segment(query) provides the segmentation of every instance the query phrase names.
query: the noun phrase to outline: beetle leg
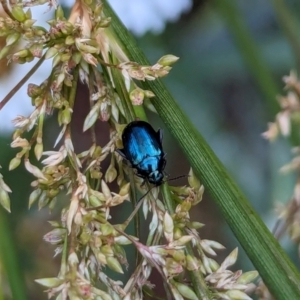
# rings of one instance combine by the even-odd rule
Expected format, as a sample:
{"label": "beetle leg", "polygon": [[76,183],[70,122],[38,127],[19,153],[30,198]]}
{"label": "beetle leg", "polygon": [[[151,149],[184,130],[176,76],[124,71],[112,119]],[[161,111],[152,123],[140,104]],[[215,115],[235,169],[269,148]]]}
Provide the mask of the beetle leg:
{"label": "beetle leg", "polygon": [[145,179],[146,177],[143,175],[137,172],[139,171],[136,169],[137,168],[133,166],[133,167],[135,171],[135,175],[141,178]]}
{"label": "beetle leg", "polygon": [[146,180],[144,179],[141,185],[140,186],[140,187],[144,187],[146,183]]}
{"label": "beetle leg", "polygon": [[164,154],[164,155],[161,161],[162,161],[162,165],[161,165],[160,169],[163,170],[165,169],[166,163],[167,162],[165,158],[166,154]]}
{"label": "beetle leg", "polygon": [[132,166],[130,162],[122,151],[124,149],[117,149],[115,150],[123,159],[123,163],[128,166],[132,168]]}
{"label": "beetle leg", "polygon": [[115,151],[123,158],[127,160],[126,156],[123,151],[123,149],[116,149]]}
{"label": "beetle leg", "polygon": [[143,179],[143,183],[142,181],[141,186],[142,187],[145,185],[146,181],[146,177],[143,175],[139,173],[138,172],[136,168],[134,166],[133,168],[135,175]]}
{"label": "beetle leg", "polygon": [[160,142],[161,147],[162,145],[163,135],[163,131],[164,130],[160,129],[157,131],[157,135],[159,136],[157,136]]}

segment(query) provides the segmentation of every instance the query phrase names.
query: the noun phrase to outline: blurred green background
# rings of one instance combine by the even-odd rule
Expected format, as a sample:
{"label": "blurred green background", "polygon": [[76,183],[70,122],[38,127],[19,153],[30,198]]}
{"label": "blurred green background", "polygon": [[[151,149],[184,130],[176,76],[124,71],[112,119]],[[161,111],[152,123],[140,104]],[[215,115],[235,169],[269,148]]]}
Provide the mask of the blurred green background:
{"label": "blurred green background", "polygon": [[[276,96],[284,93],[282,77],[297,69],[300,61],[299,57],[300,29],[298,17],[300,13],[300,2],[295,0],[286,1],[280,0],[226,0],[198,1],[194,0],[192,9],[176,22],[167,24],[166,29],[159,35],[148,33],[138,39],[138,43],[153,64],[164,54],[173,54],[180,57],[165,82],[175,98],[224,164],[265,222],[272,229],[276,221],[274,206],[277,202],[285,202],[292,196],[295,179],[293,175],[280,175],[277,170],[291,159],[289,140],[280,139],[271,145],[260,136],[267,128],[267,123],[273,120],[279,108]],[[10,149],[10,135],[0,133],[0,162],[5,181],[13,191],[11,198],[12,213],[8,214],[0,208],[0,231],[9,231],[10,240],[3,240],[0,233],[0,243],[5,259],[0,262],[0,299],[48,299],[42,288],[33,279],[57,276],[60,258],[53,258],[54,248],[43,241],[43,237],[51,228],[47,221],[60,218],[57,212],[49,214],[48,210],[27,209],[31,178],[21,167],[12,172],[7,172],[8,164],[15,152]],[[193,212],[193,218],[207,225],[200,232],[200,237],[219,241],[228,249],[221,252],[217,260],[221,262],[238,243],[232,235],[207,194],[203,201]],[[168,159],[166,171],[173,177],[188,173],[189,167],[178,147],[165,130],[164,144]],[[9,282],[18,277],[26,292],[11,296]],[[297,248],[287,239],[283,239],[282,244],[297,264]],[[251,264],[241,249],[238,265],[234,269],[251,270]],[[154,128],[164,128],[158,117],[150,113],[150,121]],[[50,129],[47,133],[49,147],[53,146],[54,133]],[[15,265],[15,269],[7,273],[5,267]],[[78,125],[78,140],[82,134]],[[185,180],[182,180],[175,184],[184,184]],[[86,92],[82,86],[81,93]]]}

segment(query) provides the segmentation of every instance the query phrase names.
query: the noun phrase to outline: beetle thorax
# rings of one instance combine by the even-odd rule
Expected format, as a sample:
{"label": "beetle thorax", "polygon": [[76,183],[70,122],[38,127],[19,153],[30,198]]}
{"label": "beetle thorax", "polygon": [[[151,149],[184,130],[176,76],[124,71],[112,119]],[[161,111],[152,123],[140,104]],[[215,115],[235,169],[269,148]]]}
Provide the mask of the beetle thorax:
{"label": "beetle thorax", "polygon": [[142,170],[147,171],[149,173],[155,172],[159,167],[159,162],[160,158],[156,156],[149,156],[145,158],[138,164],[138,167]]}

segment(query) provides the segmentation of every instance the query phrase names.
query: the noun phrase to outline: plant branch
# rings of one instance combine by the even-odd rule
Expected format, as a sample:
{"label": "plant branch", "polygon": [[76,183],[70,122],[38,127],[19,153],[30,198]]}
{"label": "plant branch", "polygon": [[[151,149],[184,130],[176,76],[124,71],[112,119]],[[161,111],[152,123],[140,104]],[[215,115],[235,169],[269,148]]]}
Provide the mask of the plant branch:
{"label": "plant branch", "polygon": [[30,70],[19,82],[4,98],[0,103],[0,111],[8,102],[15,94],[25,83],[36,71],[41,65],[43,62],[45,58],[45,53],[40,59]]}

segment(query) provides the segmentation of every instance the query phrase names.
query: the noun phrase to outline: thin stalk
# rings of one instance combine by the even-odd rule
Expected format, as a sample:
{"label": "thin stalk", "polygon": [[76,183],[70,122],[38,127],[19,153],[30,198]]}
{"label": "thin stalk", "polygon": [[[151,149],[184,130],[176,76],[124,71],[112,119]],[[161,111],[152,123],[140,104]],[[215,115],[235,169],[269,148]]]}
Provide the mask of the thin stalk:
{"label": "thin stalk", "polygon": [[[94,92],[94,86],[95,76],[94,72],[97,71],[92,67],[90,67],[89,70],[90,70],[89,83],[89,100],[90,108],[91,110],[94,104],[94,101],[92,99],[92,95]],[[95,124],[93,124],[93,125],[90,129],[91,139],[93,144],[96,145],[96,139]]]}
{"label": "thin stalk", "polygon": [[[196,173],[219,208],[230,227],[263,279],[265,283],[273,295],[279,300],[296,299],[300,299],[300,278],[298,272],[285,253],[241,192],[224,167],[204,139],[198,132],[177,104],[167,89],[159,79],[151,82],[145,82],[144,87],[153,91],[156,96],[152,102],[163,121],[182,149]],[[141,49],[137,47],[136,43],[133,38],[128,32],[118,18],[105,1],[104,4],[104,13],[112,18],[112,26],[120,41],[127,50],[128,57],[132,60],[142,65],[148,65],[149,63]]]}
{"label": "thin stalk", "polygon": [[[130,183],[133,188],[130,189],[130,195],[131,203],[134,209],[133,210],[130,216],[126,221],[126,227],[128,226],[132,218],[134,217],[134,231],[136,236],[140,236],[140,220],[138,210],[143,201],[139,201],[138,203],[137,196],[136,185],[133,183],[135,183],[134,178],[134,173],[132,169],[130,169],[128,174]],[[138,263],[139,259],[139,257],[137,257],[136,264]]]}
{"label": "thin stalk", "polygon": [[40,59],[30,70],[19,82],[4,98],[0,103],[0,111],[8,102],[15,94],[25,83],[36,71],[41,65],[43,62],[45,58],[45,55],[43,55]]}
{"label": "thin stalk", "polygon": [[62,254],[61,264],[60,273],[59,275],[62,277],[64,277],[67,271],[67,260],[68,244],[68,235],[66,231],[64,242]]}
{"label": "thin stalk", "polygon": [[[211,299],[211,295],[210,297],[209,291],[202,275],[199,270],[196,270],[188,272],[192,281],[194,289],[194,291],[199,299]],[[171,214],[175,212],[175,207],[170,190],[167,184],[163,184],[161,190],[163,195],[164,201],[164,202],[167,206],[168,210]],[[194,254],[191,246],[187,244],[186,249],[186,253],[190,255],[190,256],[194,256]],[[208,295],[210,298],[207,298]]]}
{"label": "thin stalk", "polygon": [[161,186],[161,190],[164,200],[164,202],[167,207],[169,213],[172,214],[175,212],[175,205],[171,195],[169,187],[167,183],[166,182]]}
{"label": "thin stalk", "polygon": [[76,67],[73,74],[72,86],[70,90],[70,93],[68,99],[70,108],[73,109],[75,101],[77,89],[78,82],[79,76],[79,69],[80,68]]}

